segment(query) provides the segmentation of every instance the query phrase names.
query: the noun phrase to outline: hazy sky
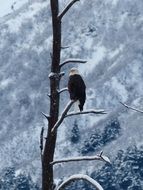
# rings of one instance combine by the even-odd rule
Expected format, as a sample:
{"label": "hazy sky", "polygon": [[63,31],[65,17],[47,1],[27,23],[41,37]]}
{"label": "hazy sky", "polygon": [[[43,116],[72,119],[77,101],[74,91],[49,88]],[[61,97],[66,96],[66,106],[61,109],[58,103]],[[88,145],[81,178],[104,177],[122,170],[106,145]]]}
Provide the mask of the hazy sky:
{"label": "hazy sky", "polygon": [[29,0],[0,0],[0,17],[1,17],[11,12],[12,12],[11,6],[15,3],[13,2],[16,2],[15,7],[15,9],[20,7],[23,3],[27,2]]}

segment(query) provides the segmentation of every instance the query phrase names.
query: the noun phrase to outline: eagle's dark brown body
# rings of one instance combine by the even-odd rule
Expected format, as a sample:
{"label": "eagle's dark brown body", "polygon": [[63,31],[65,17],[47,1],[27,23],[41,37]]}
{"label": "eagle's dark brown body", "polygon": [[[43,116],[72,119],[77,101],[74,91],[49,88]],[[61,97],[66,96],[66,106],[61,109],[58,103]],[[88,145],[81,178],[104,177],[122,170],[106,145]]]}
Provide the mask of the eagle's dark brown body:
{"label": "eagle's dark brown body", "polygon": [[81,112],[83,109],[84,104],[86,99],[86,87],[84,82],[82,78],[79,74],[73,74],[69,76],[68,87],[69,93],[70,95],[70,99],[73,100],[79,100],[79,108]]}

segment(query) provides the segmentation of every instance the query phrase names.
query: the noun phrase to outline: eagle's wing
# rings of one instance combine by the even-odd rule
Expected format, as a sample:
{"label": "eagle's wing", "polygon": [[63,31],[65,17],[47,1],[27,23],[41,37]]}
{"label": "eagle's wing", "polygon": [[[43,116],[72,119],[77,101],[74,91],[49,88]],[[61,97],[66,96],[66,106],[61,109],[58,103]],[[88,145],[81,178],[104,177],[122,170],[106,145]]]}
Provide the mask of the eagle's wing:
{"label": "eagle's wing", "polygon": [[75,100],[77,98],[76,95],[76,82],[74,76],[73,76],[69,78],[68,84],[68,88],[70,96],[71,101],[72,100]]}

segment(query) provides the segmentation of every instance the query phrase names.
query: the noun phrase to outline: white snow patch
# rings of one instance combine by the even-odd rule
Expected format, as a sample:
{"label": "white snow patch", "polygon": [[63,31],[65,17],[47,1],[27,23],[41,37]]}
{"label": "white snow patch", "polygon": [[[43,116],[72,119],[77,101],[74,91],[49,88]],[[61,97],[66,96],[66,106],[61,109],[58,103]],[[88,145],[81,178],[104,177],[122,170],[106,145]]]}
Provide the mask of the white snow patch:
{"label": "white snow patch", "polygon": [[14,10],[20,9],[18,8],[22,7],[22,5],[29,2],[29,0],[20,0],[16,1],[13,1],[13,5],[12,3]]}
{"label": "white snow patch", "polygon": [[93,38],[88,37],[88,38],[85,42],[85,46],[87,49],[91,49],[91,47],[93,42]]}
{"label": "white snow patch", "polygon": [[22,173],[22,171],[23,170],[19,169],[15,171],[15,177],[16,177]]}
{"label": "white snow patch", "polygon": [[50,78],[55,76],[57,74],[53,72],[51,72],[48,77]]}
{"label": "white snow patch", "polygon": [[98,46],[98,47],[94,49],[94,53],[92,54],[92,58],[87,61],[89,62],[84,65],[80,65],[79,68],[80,72],[83,74],[85,75],[83,76],[87,75],[93,71],[96,65],[97,65],[101,62],[99,61],[102,61],[106,54],[106,48],[103,46]]}
{"label": "white snow patch", "polygon": [[25,62],[24,65],[25,67],[29,67],[29,62]]}
{"label": "white snow patch", "polygon": [[124,86],[120,83],[119,82],[116,77],[112,77],[112,82],[111,80],[112,86],[112,88],[121,96],[122,100],[122,101],[126,101],[128,99],[128,95],[127,91]]}
{"label": "white snow patch", "polygon": [[76,56],[78,53],[79,51],[80,53],[81,47],[77,44],[76,44],[73,49],[71,53],[72,53],[73,56]]}
{"label": "white snow patch", "polygon": [[116,56],[123,50],[124,46],[122,43],[118,48],[113,51],[111,51],[108,55],[110,59],[114,58]]}
{"label": "white snow patch", "polygon": [[13,82],[13,80],[9,78],[2,80],[0,84],[0,88],[4,89],[5,88],[11,83]]}
{"label": "white snow patch", "polygon": [[137,109],[142,110],[143,110],[143,96],[139,97],[137,99],[133,100],[132,105],[130,105]]}
{"label": "white snow patch", "polygon": [[46,6],[47,6],[47,3],[35,2],[37,3],[32,4],[29,8],[29,9],[26,13],[25,15],[25,12],[24,12],[20,14],[19,15],[18,17],[8,20],[7,24],[8,24],[11,31],[18,31],[23,21],[25,21],[33,18],[34,15],[39,11]]}
{"label": "white snow patch", "polygon": [[14,32],[19,30],[20,26],[21,26],[22,22],[28,20],[28,18],[31,18],[27,16],[29,15],[21,14],[19,14],[19,16],[13,19],[8,20],[7,23],[9,27],[10,31]]}
{"label": "white snow patch", "polygon": [[[1,4],[0,9],[0,17],[2,17],[14,11],[15,10],[19,9],[22,5],[28,2],[28,0],[16,0],[18,1],[12,0],[0,0],[0,6]],[[12,8],[13,6],[13,10]]]}
{"label": "white snow patch", "polygon": [[128,13],[127,12],[123,14],[120,16],[120,19],[118,23],[118,29],[122,27],[124,23],[126,18],[127,18]]}
{"label": "white snow patch", "polygon": [[41,10],[43,9],[41,8],[47,7],[50,3],[50,1],[47,2],[47,1],[43,2],[37,2],[33,3],[30,7],[29,14],[31,13],[31,9],[33,11],[31,15],[32,15],[37,12]]}
{"label": "white snow patch", "polygon": [[139,62],[135,60],[134,63],[135,64],[131,66],[133,73],[136,79],[140,77],[140,64],[137,63]]}
{"label": "white snow patch", "polygon": [[143,16],[140,16],[138,20],[140,22],[142,22],[143,20]]}
{"label": "white snow patch", "polygon": [[44,43],[44,49],[48,49],[49,47],[49,50],[52,46],[52,38],[53,40],[52,36],[51,36],[47,38]]}
{"label": "white snow patch", "polygon": [[112,0],[113,7],[114,6],[116,6],[119,0]]}
{"label": "white snow patch", "polygon": [[111,4],[111,6],[116,6],[119,0],[107,0],[104,2],[106,6],[106,4]]}

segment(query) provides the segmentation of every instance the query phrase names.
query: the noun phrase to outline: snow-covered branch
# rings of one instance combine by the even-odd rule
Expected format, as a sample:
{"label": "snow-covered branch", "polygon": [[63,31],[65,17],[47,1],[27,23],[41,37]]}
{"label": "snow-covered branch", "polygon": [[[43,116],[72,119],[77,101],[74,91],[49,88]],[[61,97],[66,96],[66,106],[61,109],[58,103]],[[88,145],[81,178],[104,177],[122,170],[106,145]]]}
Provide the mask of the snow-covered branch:
{"label": "snow-covered branch", "polygon": [[72,0],[64,9],[58,16],[58,20],[59,18],[61,20],[63,17],[74,4],[75,3],[80,0]]}
{"label": "snow-covered branch", "polygon": [[68,88],[64,88],[58,91],[59,94],[65,91],[68,91]]}
{"label": "snow-covered branch", "polygon": [[60,125],[63,121],[67,113],[75,101],[73,100],[71,100],[67,105],[64,110],[58,121],[56,123],[52,129],[51,132],[54,132]]}
{"label": "snow-covered branch", "polygon": [[108,114],[103,110],[98,110],[90,109],[92,110],[87,110],[80,112],[69,112],[65,117],[73,116],[77,115],[88,114],[92,113],[93,114]]}
{"label": "snow-covered branch", "polygon": [[65,72],[62,72],[59,74],[60,78],[64,76],[65,74]]}
{"label": "snow-covered branch", "polygon": [[54,132],[60,125],[66,117],[74,116],[75,115],[90,114],[90,113],[97,114],[105,114],[107,113],[103,110],[92,110],[94,109],[90,110],[86,110],[81,112],[69,112],[68,114],[68,112],[72,105],[75,101],[73,100],[71,100],[67,105],[59,119],[52,129],[51,132]]}
{"label": "snow-covered branch", "polygon": [[53,165],[62,163],[80,161],[88,161],[97,160],[106,162],[110,164],[111,164],[111,163],[108,157],[103,155],[102,154],[101,152],[100,155],[93,156],[89,156],[77,157],[62,159],[60,160],[56,160],[50,163]]}
{"label": "snow-covered branch", "polygon": [[87,61],[86,60],[78,59],[69,59],[60,64],[60,68],[61,67],[67,64],[72,63],[86,63]]}
{"label": "snow-covered branch", "polygon": [[60,48],[64,50],[65,49],[71,48],[68,46],[63,46]]}
{"label": "snow-covered branch", "polygon": [[55,189],[57,190],[61,190],[68,186],[71,182],[73,182],[77,180],[84,180],[93,185],[96,189],[97,190],[103,190],[102,186],[95,180],[93,179],[87,175],[79,174],[75,174],[77,175],[73,175],[70,177]]}
{"label": "snow-covered branch", "polygon": [[127,108],[135,111],[141,113],[143,113],[143,110],[139,110],[139,109],[132,107],[124,103],[120,102],[121,104]]}
{"label": "snow-covered branch", "polygon": [[57,78],[58,79],[65,75],[65,72],[57,73],[51,72],[49,75],[49,79]]}

